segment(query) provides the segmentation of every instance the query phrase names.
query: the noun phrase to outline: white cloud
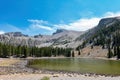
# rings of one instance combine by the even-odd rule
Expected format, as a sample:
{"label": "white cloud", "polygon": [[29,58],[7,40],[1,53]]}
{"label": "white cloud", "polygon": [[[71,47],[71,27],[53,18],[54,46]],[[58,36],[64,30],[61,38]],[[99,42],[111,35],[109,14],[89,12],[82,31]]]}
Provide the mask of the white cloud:
{"label": "white cloud", "polygon": [[110,12],[108,12],[104,14],[104,17],[115,17],[120,16],[120,12],[114,12],[116,13]]}
{"label": "white cloud", "polygon": [[48,22],[46,21],[40,20],[34,19],[36,20],[32,19],[28,19],[29,22],[36,24],[48,24]]}
{"label": "white cloud", "polygon": [[53,28],[49,27],[49,25],[47,21],[39,20],[36,19],[36,20],[31,19],[30,21],[30,19],[27,21],[31,22],[30,26],[29,27],[33,29],[44,29],[50,31],[55,30]]}
{"label": "white cloud", "polygon": [[0,34],[2,34],[5,32],[3,31],[8,32],[12,32],[19,31],[26,34],[33,35],[41,33],[44,34],[51,34],[57,30],[55,29],[65,29],[70,30],[83,31],[87,30],[96,26],[99,22],[101,18],[113,17],[120,16],[120,12],[114,12],[116,13],[112,12],[107,12],[101,16],[97,17],[87,18],[82,18],[71,22],[66,24],[61,20],[62,21],[58,24],[52,24],[47,21],[34,19],[30,19],[28,20],[30,23],[31,24],[27,27],[23,29],[21,29],[13,25],[9,24],[0,24],[0,29],[1,27]]}
{"label": "white cloud", "polygon": [[0,31],[0,34],[4,34],[5,32],[4,31]]}
{"label": "white cloud", "polygon": [[49,24],[48,23],[47,21],[39,20],[34,20],[32,19],[27,21],[31,22],[30,26],[28,27],[31,29],[35,29],[33,30],[38,29],[42,29],[51,31],[55,31],[57,29],[65,29],[70,30],[83,31],[87,30],[98,24],[98,23],[100,19],[101,18],[93,18],[87,19],[88,18],[84,19],[80,19],[70,23],[66,24],[51,24],[53,25]]}
{"label": "white cloud", "polygon": [[[120,12],[107,12],[101,16],[97,17],[87,18],[81,18],[77,20],[66,24],[62,22],[59,24],[51,24],[46,21],[42,20],[40,20],[34,19],[36,20],[32,19],[27,20],[32,23],[30,25],[29,27],[31,31],[33,28],[34,32],[35,30],[38,31],[38,30],[42,29],[52,32],[53,32],[57,29],[65,29],[70,30],[81,31],[85,31],[94,27],[98,25],[99,21],[103,18],[112,17],[120,16]],[[37,30],[35,29],[39,29]]]}
{"label": "white cloud", "polygon": [[30,27],[34,29],[41,29],[50,30],[48,31],[54,30],[50,27],[39,24],[31,24]]}
{"label": "white cloud", "polygon": [[83,31],[85,31],[94,27],[97,26],[100,20],[100,19],[109,17],[113,17],[120,16],[120,12],[115,12],[117,13],[112,12],[108,12],[106,13],[100,17],[84,18],[82,18],[73,22],[66,24],[56,24],[54,25],[55,27],[69,30]]}
{"label": "white cloud", "polygon": [[71,23],[67,24],[62,24],[54,25],[55,27],[69,30],[83,31],[84,31],[89,29],[95,26],[99,23],[100,18],[92,18],[88,19],[80,19]]}
{"label": "white cloud", "polygon": [[46,21],[40,20],[34,19],[36,20],[32,19],[27,20],[33,24],[30,24],[30,28],[33,29],[42,29],[50,31],[54,31],[53,32],[57,29],[65,29],[70,30],[81,31],[85,31],[94,27],[98,25],[99,21],[103,18],[112,17],[120,16],[120,12],[106,12],[106,13],[99,17],[86,18],[82,18],[72,22],[66,24],[62,22],[63,23],[57,24],[50,24]]}

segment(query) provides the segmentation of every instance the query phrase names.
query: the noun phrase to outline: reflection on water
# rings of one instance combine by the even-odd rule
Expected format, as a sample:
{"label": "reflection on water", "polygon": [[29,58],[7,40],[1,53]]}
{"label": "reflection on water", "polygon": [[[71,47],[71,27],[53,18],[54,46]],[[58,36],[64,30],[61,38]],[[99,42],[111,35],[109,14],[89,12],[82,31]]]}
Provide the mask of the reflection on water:
{"label": "reflection on water", "polygon": [[80,58],[60,58],[56,59],[44,59],[34,60],[30,61],[30,66],[32,67],[41,69],[54,70],[70,71],[75,72],[85,73],[89,73],[104,74],[119,75],[120,75],[120,61],[106,60],[95,59],[91,59],[87,58],[88,59]]}

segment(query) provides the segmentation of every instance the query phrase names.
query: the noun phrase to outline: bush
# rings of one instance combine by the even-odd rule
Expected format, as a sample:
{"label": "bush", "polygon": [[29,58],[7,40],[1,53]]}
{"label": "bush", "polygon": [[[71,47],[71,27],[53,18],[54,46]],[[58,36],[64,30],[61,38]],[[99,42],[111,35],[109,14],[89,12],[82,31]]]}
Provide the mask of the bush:
{"label": "bush", "polygon": [[46,77],[44,77],[40,80],[50,80],[50,78],[45,76]]}

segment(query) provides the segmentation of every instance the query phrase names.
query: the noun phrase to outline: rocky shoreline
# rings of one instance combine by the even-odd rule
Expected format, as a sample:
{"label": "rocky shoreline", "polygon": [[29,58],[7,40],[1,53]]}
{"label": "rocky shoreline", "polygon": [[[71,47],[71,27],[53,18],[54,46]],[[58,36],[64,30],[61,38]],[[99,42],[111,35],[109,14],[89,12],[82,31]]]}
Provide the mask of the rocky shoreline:
{"label": "rocky shoreline", "polygon": [[12,66],[0,66],[0,71],[1,71],[0,75],[12,74],[23,73],[32,73],[33,70],[29,68],[26,67],[27,63],[27,60],[20,60],[22,61],[15,63],[17,64],[12,64]]}
{"label": "rocky shoreline", "polygon": [[[43,77],[46,76],[50,77],[50,80],[74,80],[72,79],[77,80],[84,80],[82,79],[86,78],[86,80],[94,80],[92,79],[97,80],[108,80],[106,79],[113,80],[117,80],[117,79],[119,80],[120,78],[120,76],[115,76],[103,75],[88,73],[90,74],[86,73],[87,74],[79,73],[72,72],[60,71],[56,71],[44,70],[40,70],[27,67],[26,67],[28,63],[28,59],[21,59],[20,62],[18,62],[14,64],[11,65],[13,66],[0,66],[0,73],[1,71],[0,76],[0,80],[7,80],[8,75],[10,78],[11,76],[11,80],[20,80],[17,78],[18,79],[14,78],[19,75],[20,76],[24,76],[25,79],[23,80],[39,80]],[[38,76],[39,78],[40,79],[36,79],[36,77],[34,76]],[[34,79],[30,78],[32,79],[28,79],[32,76],[33,78]]]}

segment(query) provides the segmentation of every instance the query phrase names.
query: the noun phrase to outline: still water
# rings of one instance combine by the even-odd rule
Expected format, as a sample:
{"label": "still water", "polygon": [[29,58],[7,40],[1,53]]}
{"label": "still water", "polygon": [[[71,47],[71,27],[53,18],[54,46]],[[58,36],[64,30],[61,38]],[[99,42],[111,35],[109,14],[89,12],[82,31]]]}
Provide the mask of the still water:
{"label": "still water", "polygon": [[28,66],[35,68],[46,70],[61,71],[75,72],[84,73],[91,73],[100,74],[115,75],[120,75],[120,61],[110,60],[93,59],[87,58],[59,58],[57,59],[42,59],[32,60],[30,61],[30,65]]}

